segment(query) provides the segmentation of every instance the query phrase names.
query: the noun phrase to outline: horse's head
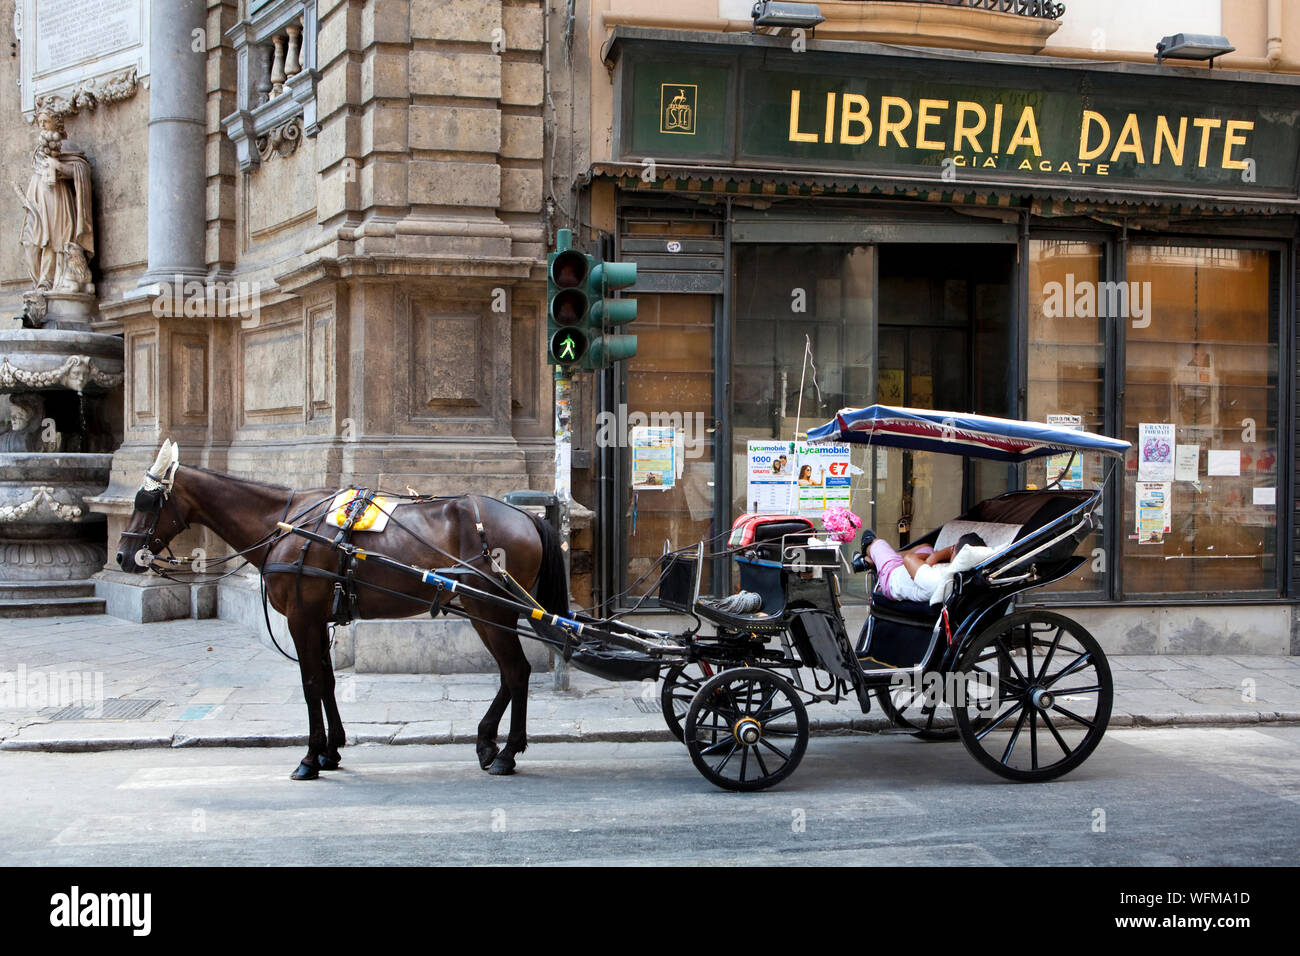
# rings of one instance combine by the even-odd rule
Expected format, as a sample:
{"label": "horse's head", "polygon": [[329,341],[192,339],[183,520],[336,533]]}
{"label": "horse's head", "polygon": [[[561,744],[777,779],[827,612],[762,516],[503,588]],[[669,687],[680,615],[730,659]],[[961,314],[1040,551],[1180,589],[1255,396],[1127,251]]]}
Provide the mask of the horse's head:
{"label": "horse's head", "polygon": [[129,573],[141,573],[148,569],[155,555],[167,547],[171,540],[189,525],[172,492],[179,463],[177,445],[170,440],[165,440],[153,465],[146,473],[141,487],[135,495],[133,512],[121,536],[116,557],[119,567]]}

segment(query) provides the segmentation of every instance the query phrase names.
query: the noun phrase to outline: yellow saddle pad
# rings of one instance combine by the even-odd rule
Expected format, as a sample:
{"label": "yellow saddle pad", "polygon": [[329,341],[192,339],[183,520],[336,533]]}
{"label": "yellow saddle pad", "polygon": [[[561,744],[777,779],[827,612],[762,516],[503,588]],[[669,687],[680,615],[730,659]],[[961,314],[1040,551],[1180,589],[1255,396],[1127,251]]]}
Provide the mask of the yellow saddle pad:
{"label": "yellow saddle pad", "polygon": [[[374,496],[362,515],[352,526],[353,531],[383,531],[389,519],[387,498],[381,496]],[[341,528],[346,526],[346,506],[358,495],[358,489],[349,489],[336,496],[332,503],[330,511],[326,518],[326,524],[332,527]]]}

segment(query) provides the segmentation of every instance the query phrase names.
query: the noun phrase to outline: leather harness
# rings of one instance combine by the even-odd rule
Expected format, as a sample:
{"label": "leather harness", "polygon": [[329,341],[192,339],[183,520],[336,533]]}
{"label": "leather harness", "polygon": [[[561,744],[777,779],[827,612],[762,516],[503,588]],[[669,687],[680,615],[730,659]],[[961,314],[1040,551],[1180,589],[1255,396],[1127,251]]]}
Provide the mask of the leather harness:
{"label": "leather harness", "polygon": [[[337,565],[335,571],[306,565],[305,560],[311,541],[304,541],[295,562],[267,562],[263,567],[263,574],[291,573],[295,575],[298,600],[302,601],[301,584],[303,576],[333,581],[333,602],[328,623],[346,626],[358,617],[358,584],[379,588],[355,578],[355,556],[347,550],[339,549]],[[471,495],[465,495],[474,510],[475,528],[480,540],[481,554],[507,591],[532,603],[532,598],[492,557],[477,500]],[[333,540],[334,546],[349,544],[356,524],[373,502],[375,492],[362,488],[345,506],[338,533]],[[443,592],[441,587],[430,608],[430,614],[447,613],[442,604]],[[452,575],[467,573],[465,568],[439,569],[439,574]],[[327,513],[322,511],[313,529],[318,531]],[[435,499],[417,498],[416,503]]]}

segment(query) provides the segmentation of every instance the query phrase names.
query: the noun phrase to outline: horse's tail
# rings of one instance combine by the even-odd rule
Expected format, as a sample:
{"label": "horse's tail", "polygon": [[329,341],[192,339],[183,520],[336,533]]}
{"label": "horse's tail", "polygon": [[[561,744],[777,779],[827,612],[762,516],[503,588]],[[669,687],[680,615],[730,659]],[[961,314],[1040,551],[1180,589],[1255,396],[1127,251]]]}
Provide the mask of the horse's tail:
{"label": "horse's tail", "polygon": [[568,585],[565,573],[564,554],[558,533],[548,521],[536,515],[531,515],[541,537],[542,559],[535,588],[535,597],[547,612],[566,615],[569,611],[568,596]]}

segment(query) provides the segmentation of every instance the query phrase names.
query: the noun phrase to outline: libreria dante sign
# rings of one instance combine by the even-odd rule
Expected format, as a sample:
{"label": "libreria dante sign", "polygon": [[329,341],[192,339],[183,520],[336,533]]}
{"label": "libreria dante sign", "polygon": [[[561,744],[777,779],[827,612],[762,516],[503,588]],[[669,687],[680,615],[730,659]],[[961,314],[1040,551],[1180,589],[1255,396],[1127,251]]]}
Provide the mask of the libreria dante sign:
{"label": "libreria dante sign", "polygon": [[1093,184],[1111,189],[1168,186],[1179,192],[1243,193],[1295,198],[1300,147],[1300,98],[1295,84],[1259,80],[1239,74],[1198,76],[1127,66],[1071,64],[1068,68],[916,55],[728,52],[726,56],[682,58],[683,46],[628,39],[620,68],[622,95],[621,150],[624,159],[693,160],[749,166],[922,174],[927,176],[1004,182]]}

